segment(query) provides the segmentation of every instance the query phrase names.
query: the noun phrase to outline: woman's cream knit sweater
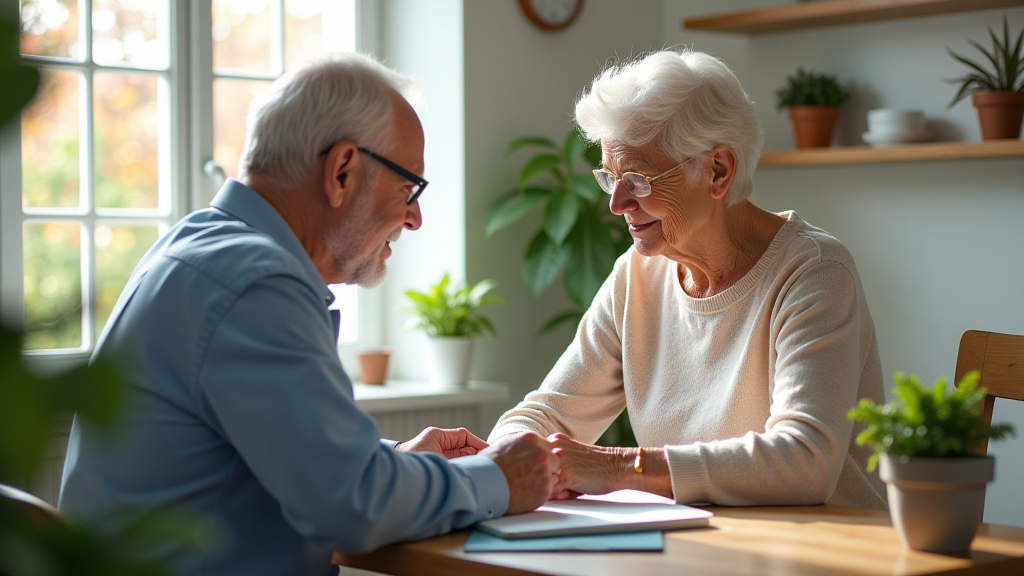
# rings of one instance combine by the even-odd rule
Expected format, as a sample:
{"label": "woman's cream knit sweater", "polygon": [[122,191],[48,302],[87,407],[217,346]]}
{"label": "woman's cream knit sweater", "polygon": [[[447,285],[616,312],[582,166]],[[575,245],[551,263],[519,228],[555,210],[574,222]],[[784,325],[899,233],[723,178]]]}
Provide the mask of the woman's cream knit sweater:
{"label": "woman's cream knit sweater", "polygon": [[732,505],[812,504],[823,503],[885,509],[884,484],[864,470],[870,451],[854,444],[854,426],[845,413],[861,398],[884,401],[881,369],[873,324],[851,255],[839,241],[788,212],[788,219],[753,269],[736,284],[711,298],[691,299],[680,287],[678,264],[664,257],[647,258],[631,249],[619,259],[582,320],[575,338],[540,386],[499,420],[490,438],[529,429],[545,436],[558,431],[584,442],[594,442],[625,406],[640,446],[665,446],[676,502]]}

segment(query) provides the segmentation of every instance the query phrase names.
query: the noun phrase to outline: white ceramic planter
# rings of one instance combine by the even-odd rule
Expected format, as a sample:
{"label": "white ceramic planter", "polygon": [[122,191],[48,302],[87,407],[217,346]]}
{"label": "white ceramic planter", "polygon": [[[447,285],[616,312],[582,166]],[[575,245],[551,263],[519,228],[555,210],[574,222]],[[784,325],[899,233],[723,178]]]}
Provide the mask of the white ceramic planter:
{"label": "white ceramic planter", "polygon": [[994,479],[994,458],[987,456],[957,458],[891,457],[882,453],[880,461],[880,477],[887,485],[890,513],[895,528],[904,544],[912,549],[940,553],[959,553],[968,551],[983,515],[986,484]]}
{"label": "white ceramic planter", "polygon": [[428,339],[428,378],[431,384],[449,386],[465,386],[467,382],[472,354],[473,341],[469,338],[451,337],[434,337]]}

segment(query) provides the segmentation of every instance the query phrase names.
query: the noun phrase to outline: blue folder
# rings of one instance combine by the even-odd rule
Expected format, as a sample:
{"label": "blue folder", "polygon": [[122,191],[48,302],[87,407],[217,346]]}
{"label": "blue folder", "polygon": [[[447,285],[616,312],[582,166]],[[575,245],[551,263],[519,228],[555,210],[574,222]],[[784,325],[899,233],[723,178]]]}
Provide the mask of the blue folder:
{"label": "blue folder", "polygon": [[504,539],[475,529],[463,547],[465,552],[525,552],[548,551],[662,551],[664,546],[662,531],[654,531],[619,533],[611,533],[534,538]]}

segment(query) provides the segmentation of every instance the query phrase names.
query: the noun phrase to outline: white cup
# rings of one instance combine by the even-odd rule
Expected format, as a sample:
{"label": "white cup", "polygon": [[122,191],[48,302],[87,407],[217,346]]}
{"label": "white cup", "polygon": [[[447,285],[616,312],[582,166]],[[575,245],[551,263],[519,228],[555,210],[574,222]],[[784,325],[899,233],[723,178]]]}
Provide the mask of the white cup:
{"label": "white cup", "polygon": [[908,110],[892,108],[880,108],[867,111],[867,121],[869,132],[881,136],[900,133],[919,133],[925,130],[925,115],[923,111],[917,110]]}

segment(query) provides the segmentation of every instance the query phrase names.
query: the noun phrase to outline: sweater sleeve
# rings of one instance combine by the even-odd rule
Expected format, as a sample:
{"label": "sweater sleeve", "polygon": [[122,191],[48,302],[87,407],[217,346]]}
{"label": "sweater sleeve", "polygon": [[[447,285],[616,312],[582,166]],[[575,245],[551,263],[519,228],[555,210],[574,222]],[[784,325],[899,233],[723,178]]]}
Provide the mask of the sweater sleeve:
{"label": "sweater sleeve", "polygon": [[595,442],[626,406],[623,385],[621,332],[628,251],[619,261],[596,295],[591,305],[582,318],[575,337],[545,378],[539,389],[528,393],[518,405],[501,416],[488,438],[490,442],[503,435],[532,430],[543,437],[559,431],[581,441]]}
{"label": "sweater sleeve", "polygon": [[826,501],[835,489],[842,470],[852,432],[852,423],[845,414],[856,401],[865,355],[865,334],[871,331],[866,304],[855,274],[842,263],[825,259],[807,267],[779,296],[772,311],[770,347],[774,348],[775,365],[769,367],[771,407],[762,432],[750,432],[738,438],[665,447],[676,500],[681,503],[708,502],[724,505],[814,505]]}

